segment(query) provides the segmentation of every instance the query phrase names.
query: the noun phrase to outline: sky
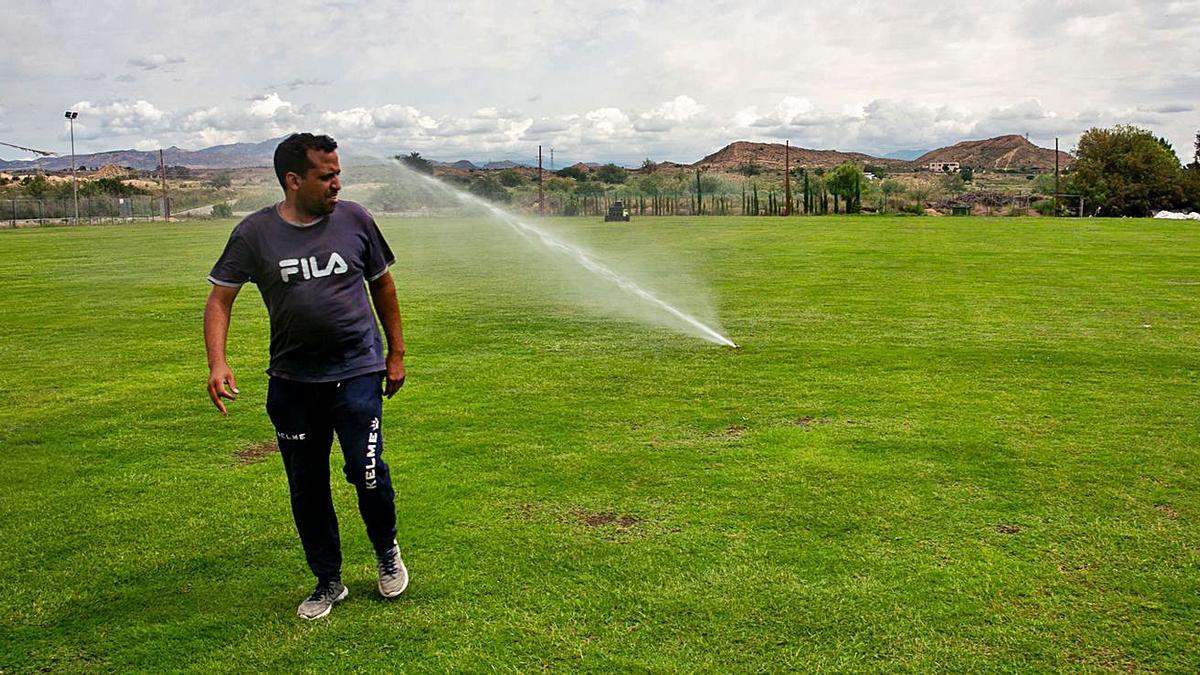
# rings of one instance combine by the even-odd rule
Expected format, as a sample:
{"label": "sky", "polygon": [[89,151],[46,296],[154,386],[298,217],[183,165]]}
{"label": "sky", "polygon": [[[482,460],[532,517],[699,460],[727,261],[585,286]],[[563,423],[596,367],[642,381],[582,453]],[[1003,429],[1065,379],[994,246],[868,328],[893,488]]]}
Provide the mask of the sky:
{"label": "sky", "polygon": [[[555,149],[556,164],[608,160],[636,166],[643,158],[691,163],[737,139],[886,155],[1013,133],[1052,148],[1056,136],[1068,151],[1087,128],[1129,122],[1166,137],[1186,162],[1200,123],[1200,0],[956,0],[849,0],[676,2],[672,0],[402,2],[397,0],[184,2],[97,0],[7,2],[0,23],[0,141],[62,153],[69,152],[68,108],[80,112],[74,127],[76,153],[176,146],[189,149],[277,137],[296,130],[329,133],[347,153],[382,156],[413,151],[438,160],[535,160],[538,145]],[[32,159],[30,154],[0,146],[0,159]]]}

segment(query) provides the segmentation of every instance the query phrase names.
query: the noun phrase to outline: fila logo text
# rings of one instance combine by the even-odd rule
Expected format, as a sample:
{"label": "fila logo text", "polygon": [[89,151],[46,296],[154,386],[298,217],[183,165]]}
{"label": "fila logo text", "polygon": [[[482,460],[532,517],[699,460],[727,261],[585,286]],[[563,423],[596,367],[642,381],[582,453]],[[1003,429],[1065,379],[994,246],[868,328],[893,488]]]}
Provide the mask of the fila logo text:
{"label": "fila logo text", "polygon": [[348,271],[348,266],[342,257],[337,252],[333,252],[324,268],[319,266],[317,258],[313,256],[298,259],[294,258],[280,260],[279,264],[281,277],[284,283],[288,283],[292,275],[301,274],[304,279],[327,277],[333,274],[342,274]]}

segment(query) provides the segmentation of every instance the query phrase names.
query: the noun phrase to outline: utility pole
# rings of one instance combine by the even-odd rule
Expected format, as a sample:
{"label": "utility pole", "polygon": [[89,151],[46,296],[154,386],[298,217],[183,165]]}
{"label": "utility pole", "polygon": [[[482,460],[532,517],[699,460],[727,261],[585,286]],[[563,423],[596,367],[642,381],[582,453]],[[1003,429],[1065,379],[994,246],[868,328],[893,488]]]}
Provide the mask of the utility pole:
{"label": "utility pole", "polygon": [[550,147],[550,170],[552,173],[555,169],[554,154],[554,149]]}
{"label": "utility pole", "polygon": [[162,150],[160,147],[160,180],[162,191],[162,214],[165,221],[170,222],[170,211],[164,159]]}
{"label": "utility pole", "polygon": [[539,144],[538,155],[538,209],[539,215],[544,215],[544,202],[543,179],[542,156],[542,146]]}
{"label": "utility pole", "polygon": [[65,117],[69,120],[70,128],[71,158],[71,165],[73,188],[74,214],[74,220],[75,224],[79,224],[79,216],[78,195],[73,133],[73,122],[78,116],[78,111],[65,111]]}
{"label": "utility pole", "polygon": [[792,196],[790,182],[790,140],[785,140],[785,204],[783,212],[783,216],[789,216],[792,203]]}
{"label": "utility pole", "polygon": [[1060,178],[1059,157],[1059,140],[1056,136],[1055,143],[1055,188],[1054,209],[1055,217],[1058,217],[1059,213]]}

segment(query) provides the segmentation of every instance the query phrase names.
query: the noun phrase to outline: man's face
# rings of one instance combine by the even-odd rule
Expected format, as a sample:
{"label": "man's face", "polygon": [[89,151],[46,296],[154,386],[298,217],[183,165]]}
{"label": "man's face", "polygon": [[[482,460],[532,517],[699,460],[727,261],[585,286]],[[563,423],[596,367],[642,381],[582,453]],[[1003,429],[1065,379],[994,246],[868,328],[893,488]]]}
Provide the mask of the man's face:
{"label": "man's face", "polygon": [[323,216],[332,212],[337,202],[337,195],[341,188],[340,179],[340,165],[336,151],[326,152],[310,149],[306,154],[313,166],[307,170],[303,176],[289,173],[289,184],[297,186],[296,204],[299,209],[315,217]]}

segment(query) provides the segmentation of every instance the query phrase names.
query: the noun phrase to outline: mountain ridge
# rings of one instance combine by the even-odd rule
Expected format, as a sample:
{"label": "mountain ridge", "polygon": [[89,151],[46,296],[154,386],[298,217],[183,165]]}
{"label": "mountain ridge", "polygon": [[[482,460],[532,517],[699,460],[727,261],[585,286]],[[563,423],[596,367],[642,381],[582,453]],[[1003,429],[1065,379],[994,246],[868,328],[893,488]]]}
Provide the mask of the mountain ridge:
{"label": "mountain ridge", "polygon": [[[1048,170],[1054,168],[1054,151],[1034,145],[1022,136],[1011,134],[980,140],[969,140],[929,151],[912,160],[829,149],[812,149],[792,145],[788,150],[790,166],[830,169],[848,161],[862,166],[869,164],[895,170],[917,169],[931,162],[953,162],[979,169]],[[164,164],[199,169],[231,169],[272,166],[275,147],[283,137],[251,143],[237,143],[212,146],[198,150],[187,150],[172,146],[162,150]],[[737,171],[747,164],[764,169],[783,169],[786,146],[780,143],[763,143],[739,140],[735,141],[691,164],[668,163],[693,168]],[[94,169],[107,164],[151,171],[159,166],[159,152],[128,149],[76,155],[76,165]],[[32,170],[62,171],[70,168],[70,156],[57,156],[35,160],[0,160],[0,170]],[[528,165],[508,160],[480,163],[461,159],[455,162],[432,161],[436,164],[470,170],[475,169],[494,170]],[[356,155],[351,152],[343,155],[343,163],[349,165],[365,165],[378,162],[380,158]],[[1068,167],[1075,159],[1069,153],[1059,152],[1059,166]],[[600,164],[586,163],[590,167]]]}

